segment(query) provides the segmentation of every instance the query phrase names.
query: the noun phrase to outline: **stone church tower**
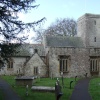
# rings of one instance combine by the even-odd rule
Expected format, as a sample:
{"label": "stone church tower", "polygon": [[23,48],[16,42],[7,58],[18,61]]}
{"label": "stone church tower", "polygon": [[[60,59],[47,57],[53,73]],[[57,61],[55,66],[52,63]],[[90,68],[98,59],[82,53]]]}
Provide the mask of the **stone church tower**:
{"label": "stone church tower", "polygon": [[81,37],[84,43],[85,47],[94,47],[92,48],[100,47],[100,15],[90,14],[86,14],[84,15],[78,19],[78,24],[77,22],[78,28],[77,33],[78,31],[78,36]]}

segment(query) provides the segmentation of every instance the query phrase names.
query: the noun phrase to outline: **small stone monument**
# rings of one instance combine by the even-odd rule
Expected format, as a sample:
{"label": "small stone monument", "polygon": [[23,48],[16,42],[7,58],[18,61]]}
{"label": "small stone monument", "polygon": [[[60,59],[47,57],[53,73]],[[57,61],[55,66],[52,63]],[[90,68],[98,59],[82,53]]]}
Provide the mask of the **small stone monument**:
{"label": "small stone monument", "polygon": [[32,86],[35,81],[35,78],[32,76],[19,76],[15,78],[16,85],[24,86],[29,85],[27,86]]}
{"label": "small stone monument", "polygon": [[26,85],[26,96],[28,96],[28,87],[30,86]]}

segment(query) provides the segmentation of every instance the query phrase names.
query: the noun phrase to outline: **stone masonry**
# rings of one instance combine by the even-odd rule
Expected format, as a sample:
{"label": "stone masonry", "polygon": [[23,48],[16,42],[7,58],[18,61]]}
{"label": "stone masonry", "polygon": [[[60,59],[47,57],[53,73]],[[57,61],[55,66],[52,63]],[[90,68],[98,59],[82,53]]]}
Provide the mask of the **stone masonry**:
{"label": "stone masonry", "polygon": [[93,75],[100,76],[100,15],[88,14],[86,14],[84,15],[78,19],[77,24],[77,36],[73,37],[65,36],[55,36],[45,35],[43,39],[43,43],[41,44],[24,44],[20,47],[17,49],[21,52],[17,54],[10,57],[12,59],[13,63],[13,68],[8,68],[8,64],[6,64],[4,69],[1,69],[0,74],[13,75],[20,73],[26,76],[35,76],[46,77],[50,76],[55,77],[61,77],[61,72],[63,72],[64,77],[73,77],[77,76],[80,77],[84,77],[87,72],[88,77],[90,77]]}

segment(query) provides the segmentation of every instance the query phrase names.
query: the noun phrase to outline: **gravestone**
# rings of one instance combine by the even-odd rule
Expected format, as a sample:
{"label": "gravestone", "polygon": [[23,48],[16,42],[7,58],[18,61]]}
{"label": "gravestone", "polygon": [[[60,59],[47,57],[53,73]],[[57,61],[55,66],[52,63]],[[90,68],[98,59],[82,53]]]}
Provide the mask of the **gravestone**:
{"label": "gravestone", "polygon": [[28,96],[28,88],[29,88],[27,84],[26,86],[26,96]]}
{"label": "gravestone", "polygon": [[19,76],[21,77],[16,77],[15,79],[16,85],[24,86],[29,85],[27,86],[32,86],[35,81],[35,77],[31,76]]}
{"label": "gravestone", "polygon": [[59,81],[57,81],[55,85],[55,92],[56,100],[59,100],[60,98],[63,94],[61,91],[61,87],[59,83]]}
{"label": "gravestone", "polygon": [[32,86],[31,89],[32,91],[45,92],[55,92],[55,87],[42,86]]}

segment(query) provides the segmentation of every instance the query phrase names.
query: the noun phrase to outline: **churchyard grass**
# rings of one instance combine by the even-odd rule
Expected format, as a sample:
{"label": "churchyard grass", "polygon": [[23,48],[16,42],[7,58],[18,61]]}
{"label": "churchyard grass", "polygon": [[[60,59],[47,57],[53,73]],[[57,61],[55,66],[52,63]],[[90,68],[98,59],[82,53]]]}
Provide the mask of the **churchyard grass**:
{"label": "churchyard grass", "polygon": [[0,90],[0,100],[4,100],[3,97],[3,93],[1,89]]}
{"label": "churchyard grass", "polygon": [[[30,95],[26,96],[26,87],[22,86],[16,86],[15,83],[14,77],[16,76],[2,76],[2,78],[8,82],[16,92],[21,98],[21,100],[55,100],[55,93],[45,92],[34,92],[31,90],[31,86],[30,88],[29,86],[28,93]],[[62,100],[69,100],[69,99],[71,95],[73,90],[76,83],[74,78],[64,78],[64,88],[62,88],[62,92],[63,94],[61,98],[59,99]],[[52,79],[48,78],[39,78],[41,79],[36,79],[36,83],[35,83],[32,85],[39,86],[49,86],[54,87],[55,85],[56,80],[57,78]],[[75,82],[72,83],[72,87],[70,90],[70,81],[74,80],[73,81]],[[62,81],[60,77],[59,80],[61,85],[62,85]]]}
{"label": "churchyard grass", "polygon": [[90,94],[92,98],[92,100],[100,100],[100,77],[96,78],[94,78],[90,80],[89,89]]}

